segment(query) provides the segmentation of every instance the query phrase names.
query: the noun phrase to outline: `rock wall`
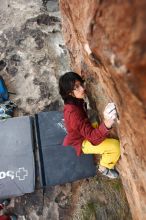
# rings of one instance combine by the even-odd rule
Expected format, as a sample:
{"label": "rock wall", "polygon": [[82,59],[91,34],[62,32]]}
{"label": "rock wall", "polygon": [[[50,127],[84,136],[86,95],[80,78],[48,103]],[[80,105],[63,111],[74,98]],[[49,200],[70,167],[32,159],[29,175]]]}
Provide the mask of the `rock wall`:
{"label": "rock wall", "polygon": [[145,134],[146,128],[146,91],[145,87],[146,83],[146,28],[145,24],[146,16],[146,3],[144,0],[138,1],[134,0],[126,1],[82,0],[78,1],[60,0],[60,7],[62,15],[63,30],[65,42],[68,48],[71,57],[72,69],[85,77],[87,84],[87,88],[91,104],[96,111],[97,109],[102,118],[102,110],[109,100],[116,103],[119,116],[119,123],[116,124],[114,135],[118,135],[121,143],[121,158],[118,166],[127,197],[132,213],[133,219],[146,219],[146,157],[146,138]]}
{"label": "rock wall", "polygon": [[[22,115],[28,115],[36,113],[43,110],[60,110],[62,107],[62,102],[58,93],[58,79],[61,74],[70,69],[68,53],[62,36],[60,14],[57,0],[25,0],[0,0],[0,53],[0,73],[4,78],[9,90],[17,94],[9,96],[18,106],[15,116]],[[112,181],[97,175],[96,177],[86,179],[73,183],[69,183],[64,185],[52,187],[47,187],[44,189],[39,189],[39,181],[37,181],[36,188],[34,193],[12,199],[10,206],[3,213],[9,213],[13,212],[17,214],[19,220],[25,219],[44,220],[62,220],[95,219],[99,220],[104,219],[131,219],[129,208],[120,180]],[[73,49],[69,51],[72,61],[75,66],[74,59],[76,59],[76,70],[78,67],[78,72],[86,73],[87,78],[88,90],[89,96],[99,101],[98,103],[90,102],[95,110],[97,105],[102,106],[108,97],[103,89],[101,83],[96,83],[95,79],[94,64],[89,71],[84,71],[92,65],[85,63],[83,57],[80,61],[81,49],[79,52],[78,42],[74,41]],[[68,26],[69,30],[73,26]],[[96,95],[100,92],[100,97]],[[69,33],[74,34],[73,30]],[[80,65],[82,63],[82,69]]]}
{"label": "rock wall", "polygon": [[[67,43],[69,50],[67,50],[62,36],[60,14],[57,0],[25,0],[0,0],[0,68],[0,75],[3,76],[10,91],[17,94],[9,96],[18,106],[15,116],[33,114],[43,110],[58,110],[62,108],[62,102],[58,93],[58,79],[61,74],[70,69],[68,54],[69,51],[73,67],[80,73],[86,76],[88,93],[94,110],[98,109],[100,114],[106,102],[111,98],[118,104],[120,120],[124,113],[129,116],[128,112],[123,112],[120,104],[119,95],[112,89],[117,87],[112,74],[116,77],[117,74],[109,64],[109,60],[105,61],[106,66],[99,68],[96,66],[99,61],[94,63],[94,59],[89,60],[88,55],[84,49],[84,44],[91,43],[90,33],[87,40],[83,32],[88,32],[88,27],[90,24],[90,18],[86,26],[86,15],[89,10],[84,15],[82,28],[78,27],[78,32],[76,26],[80,18],[80,13],[76,15],[76,23],[72,22],[74,18],[67,3],[66,17],[64,17],[67,30],[66,35]],[[120,180],[112,181],[97,175],[97,177],[91,178],[60,186],[50,187],[41,190],[37,181],[35,192],[29,195],[26,195],[13,199],[9,207],[3,212],[14,212],[19,216],[19,220],[23,219],[46,220],[57,220],[100,219],[121,219],[131,219],[131,215]],[[115,62],[116,57],[112,56],[112,64],[116,68],[117,62]],[[82,12],[87,8],[89,2],[84,2]],[[121,123],[117,129],[124,130]],[[105,68],[111,68],[110,72],[110,76]],[[74,7],[78,8],[81,3],[76,3]],[[106,88],[104,82],[107,82],[108,77],[108,87]],[[126,136],[125,143],[129,141],[128,136]],[[91,9],[94,10],[94,4],[91,4]],[[126,169],[125,174],[132,171]],[[123,126],[130,126],[130,123]],[[126,148],[125,153],[130,149]],[[63,1],[61,3],[63,11]],[[114,133],[116,136],[116,127]],[[121,75],[120,81],[123,80]],[[107,57],[104,55],[102,59]],[[124,156],[122,162],[124,161]]]}

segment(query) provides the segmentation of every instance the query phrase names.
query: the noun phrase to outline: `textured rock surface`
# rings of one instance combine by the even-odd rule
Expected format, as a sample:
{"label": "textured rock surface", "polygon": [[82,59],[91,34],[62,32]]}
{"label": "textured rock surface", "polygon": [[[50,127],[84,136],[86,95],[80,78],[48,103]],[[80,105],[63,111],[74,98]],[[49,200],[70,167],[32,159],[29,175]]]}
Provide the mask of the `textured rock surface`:
{"label": "textured rock surface", "polygon": [[[18,107],[15,115],[33,114],[39,111],[45,110],[58,109],[62,109],[62,103],[59,95],[57,82],[60,75],[65,71],[70,70],[66,47],[62,38],[61,30],[60,13],[58,10],[58,1],[52,1],[30,0],[24,1],[8,0],[4,1],[0,0],[1,5],[0,10],[0,29],[0,74],[3,76],[10,91],[16,92],[16,95],[10,97],[17,103]],[[13,199],[9,207],[5,212],[14,212],[19,215],[19,220],[29,219],[40,220],[62,220],[101,219],[118,219],[122,220],[131,218],[124,191],[122,189],[120,180],[114,181],[110,181],[98,175],[97,177],[60,186],[50,187],[41,190],[38,183],[37,183],[35,192],[29,195],[25,195],[21,197]],[[73,49],[69,50],[73,63],[76,58],[76,68],[80,72],[81,68],[80,63],[82,63],[82,70],[90,69],[87,76],[88,92],[93,99],[92,104],[93,108],[98,107],[98,103],[102,108],[108,99],[108,95],[106,95],[106,91],[101,83],[96,84],[95,77],[100,77],[97,73],[97,69],[90,62],[86,56],[89,63],[85,64],[85,60],[81,56],[83,51],[79,46],[77,41],[74,41]],[[118,102],[116,94],[109,89],[112,93]],[[93,102],[95,98],[99,101],[96,105]],[[71,37],[74,32],[70,30]],[[74,27],[68,26],[69,30]],[[109,86],[112,79],[110,77]],[[108,77],[107,72],[104,76]],[[100,92],[100,96],[96,95]],[[122,112],[121,108],[118,109]]]}
{"label": "textured rock surface", "polygon": [[60,75],[69,68],[69,63],[67,54],[62,37],[61,30],[61,26],[59,10],[57,1],[54,1],[54,13],[50,8],[51,12],[46,11],[41,0],[29,1],[7,1],[2,4],[0,9],[2,18],[0,24],[1,33],[0,34],[0,67],[1,73],[6,81],[10,91],[16,92],[16,96],[11,97],[17,103],[19,108],[17,114],[30,114],[46,109],[44,108],[52,109],[52,107],[56,108],[60,106],[62,102],[58,98],[58,86],[57,81]]}
{"label": "textured rock surface", "polygon": [[[120,120],[115,129],[115,134],[117,132],[121,142],[121,159],[119,163],[119,168],[126,194],[132,211],[133,219],[146,219],[146,177],[145,173],[146,159],[145,152],[146,140],[145,136],[146,126],[146,91],[145,87],[146,83],[146,28],[145,24],[146,16],[146,3],[144,0],[138,1],[94,1],[96,0],[77,1],[61,0],[60,3],[65,40],[70,53],[73,69],[86,77],[87,83],[87,89],[90,94],[93,107],[98,109],[100,113],[103,109],[103,106],[109,101],[115,102],[117,107]],[[86,50],[85,44],[87,44],[96,57],[96,59],[92,59],[88,54]]]}

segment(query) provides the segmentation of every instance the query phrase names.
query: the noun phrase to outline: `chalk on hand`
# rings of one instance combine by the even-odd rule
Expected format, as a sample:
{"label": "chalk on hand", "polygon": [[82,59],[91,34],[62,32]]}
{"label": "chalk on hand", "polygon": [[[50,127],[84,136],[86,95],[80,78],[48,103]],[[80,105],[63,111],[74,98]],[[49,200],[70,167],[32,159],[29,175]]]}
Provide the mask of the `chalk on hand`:
{"label": "chalk on hand", "polygon": [[118,124],[120,123],[119,116],[119,114],[118,114],[116,106],[114,102],[111,102],[107,104],[108,109],[111,110],[114,108],[115,108],[117,116],[117,119],[116,120]]}

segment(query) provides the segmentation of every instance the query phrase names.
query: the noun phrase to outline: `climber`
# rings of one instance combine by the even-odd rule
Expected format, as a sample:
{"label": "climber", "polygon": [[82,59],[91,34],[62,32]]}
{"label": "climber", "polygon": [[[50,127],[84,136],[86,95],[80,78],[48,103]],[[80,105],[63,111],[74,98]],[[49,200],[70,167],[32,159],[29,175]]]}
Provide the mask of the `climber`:
{"label": "climber", "polygon": [[80,157],[81,153],[85,154],[100,154],[101,156],[100,163],[99,161],[98,171],[104,175],[112,179],[117,178],[119,174],[114,167],[120,156],[120,145],[118,140],[107,137],[114,123],[117,118],[117,113],[116,108],[114,103],[109,103],[105,108],[103,113],[104,117],[104,121],[99,125],[96,123],[91,124],[88,118],[87,113],[87,108],[84,99],[86,95],[83,79],[76,73],[72,72],[68,72],[60,77],[59,82],[59,91],[61,96],[64,101],[64,117],[65,125],[67,132],[67,134],[62,145],[66,146],[70,145],[73,146],[76,151],[76,154]]}

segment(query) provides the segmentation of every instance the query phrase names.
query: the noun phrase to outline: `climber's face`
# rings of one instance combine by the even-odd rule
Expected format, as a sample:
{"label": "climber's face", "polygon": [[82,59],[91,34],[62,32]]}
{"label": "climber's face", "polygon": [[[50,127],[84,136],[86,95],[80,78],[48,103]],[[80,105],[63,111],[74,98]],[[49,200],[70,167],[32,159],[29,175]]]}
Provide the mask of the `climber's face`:
{"label": "climber's face", "polygon": [[84,84],[83,85],[80,81],[76,81],[74,87],[73,92],[73,96],[79,99],[81,99],[85,98],[85,93],[86,95],[85,91]]}

